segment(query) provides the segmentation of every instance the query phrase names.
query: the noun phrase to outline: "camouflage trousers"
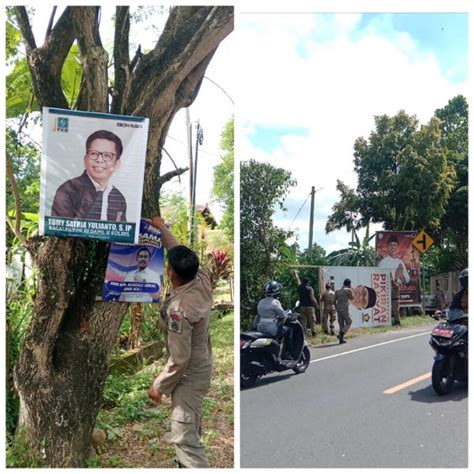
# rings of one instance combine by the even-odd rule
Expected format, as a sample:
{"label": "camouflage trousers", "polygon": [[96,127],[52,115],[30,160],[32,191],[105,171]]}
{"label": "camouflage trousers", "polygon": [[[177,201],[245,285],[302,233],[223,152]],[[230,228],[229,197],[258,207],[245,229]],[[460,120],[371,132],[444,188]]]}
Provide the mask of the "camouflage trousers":
{"label": "camouflage trousers", "polygon": [[188,468],[209,468],[209,463],[204,448],[201,442],[202,403],[207,390],[197,390],[191,381],[185,381],[187,382],[178,384],[172,394],[171,435],[168,441],[174,444],[177,458],[181,466]]}
{"label": "camouflage trousers", "polygon": [[328,309],[324,308],[322,312],[321,326],[323,332],[328,332],[328,319],[329,321],[329,326],[330,330],[334,330],[334,323],[336,319],[336,313],[335,309]]}
{"label": "camouflage trousers", "polygon": [[345,334],[348,332],[352,323],[352,320],[349,315],[349,311],[348,308],[338,308],[337,310],[337,314],[340,333]]}
{"label": "camouflage trousers", "polygon": [[303,328],[305,335],[306,335],[307,326],[309,325],[313,336],[317,333],[315,315],[315,311],[314,307],[306,306],[300,307],[300,322]]}

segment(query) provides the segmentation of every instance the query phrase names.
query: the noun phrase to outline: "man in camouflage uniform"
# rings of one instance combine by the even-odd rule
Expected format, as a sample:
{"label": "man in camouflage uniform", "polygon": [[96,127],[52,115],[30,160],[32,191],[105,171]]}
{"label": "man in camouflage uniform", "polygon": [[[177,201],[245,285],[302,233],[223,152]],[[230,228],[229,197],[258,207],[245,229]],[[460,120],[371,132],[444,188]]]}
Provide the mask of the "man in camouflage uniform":
{"label": "man in camouflage uniform", "polygon": [[155,403],[159,403],[162,395],[171,396],[172,401],[171,428],[171,436],[166,440],[174,444],[179,466],[191,468],[205,468],[209,466],[206,454],[200,440],[203,398],[210,387],[212,366],[212,358],[209,331],[209,325],[212,302],[211,286],[209,277],[199,269],[199,262],[195,253],[187,247],[180,245],[167,228],[162,218],[154,217],[151,223],[161,231],[162,242],[168,253],[167,275],[172,285],[172,290],[161,310],[161,325],[164,330],[165,341],[169,356],[167,363],[163,371],[155,380],[149,390],[149,396]]}
{"label": "man in camouflage uniform", "polygon": [[320,301],[321,299],[322,317],[321,322],[322,330],[325,334],[329,334],[328,327],[328,318],[330,325],[330,334],[334,336],[334,323],[336,318],[335,297],[335,293],[332,289],[330,284],[328,282],[325,286],[325,291],[321,294]]}
{"label": "man in camouflage uniform", "polygon": [[304,278],[297,288],[300,304],[300,322],[303,327],[305,336],[308,324],[310,326],[312,338],[317,336],[315,314],[315,309],[319,309],[319,305],[314,296],[314,291],[308,278]]}
{"label": "man in camouflage uniform", "polygon": [[342,288],[336,290],[335,295],[335,300],[338,319],[339,329],[338,339],[340,344],[345,343],[344,336],[348,331],[351,325],[352,321],[349,315],[349,300],[353,300],[353,295],[351,287],[351,279],[345,279]]}

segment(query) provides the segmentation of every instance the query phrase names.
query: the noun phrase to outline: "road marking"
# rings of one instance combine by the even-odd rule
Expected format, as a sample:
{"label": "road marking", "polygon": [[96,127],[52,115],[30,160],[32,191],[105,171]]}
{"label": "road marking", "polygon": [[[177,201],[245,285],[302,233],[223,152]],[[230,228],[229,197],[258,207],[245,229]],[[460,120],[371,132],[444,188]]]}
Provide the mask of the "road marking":
{"label": "road marking", "polygon": [[397,342],[407,340],[413,338],[427,335],[432,333],[429,331],[418,334],[401,338],[396,339],[360,348],[347,351],[341,353],[335,354],[317,359],[311,360],[310,363],[318,362],[338,357],[354,353],[365,350],[370,349]]}
{"label": "road marking", "polygon": [[392,394],[397,392],[417,383],[427,379],[431,377],[431,371],[422,375],[407,381],[403,383],[391,388],[384,391],[383,393],[386,394]]}

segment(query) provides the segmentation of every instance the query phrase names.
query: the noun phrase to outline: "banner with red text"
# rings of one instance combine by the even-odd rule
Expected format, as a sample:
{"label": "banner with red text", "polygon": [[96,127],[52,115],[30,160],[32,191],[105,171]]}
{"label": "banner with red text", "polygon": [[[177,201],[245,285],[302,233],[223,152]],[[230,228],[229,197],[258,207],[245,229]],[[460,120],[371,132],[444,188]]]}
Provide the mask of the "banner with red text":
{"label": "banner with red text", "polygon": [[407,304],[420,304],[420,263],[418,250],[412,245],[412,241],[417,235],[418,231],[378,231],[376,234],[376,263],[377,267],[391,270],[391,277],[394,283],[398,285],[400,297],[400,305]]}
{"label": "banner with red text", "polygon": [[319,282],[320,284],[320,292],[324,291],[325,285],[328,283],[336,290],[342,287],[345,279],[351,279],[351,287],[355,298],[349,302],[349,314],[352,320],[352,327],[367,327],[386,326],[391,325],[391,301],[390,270],[376,267],[342,267],[324,266],[320,268]]}

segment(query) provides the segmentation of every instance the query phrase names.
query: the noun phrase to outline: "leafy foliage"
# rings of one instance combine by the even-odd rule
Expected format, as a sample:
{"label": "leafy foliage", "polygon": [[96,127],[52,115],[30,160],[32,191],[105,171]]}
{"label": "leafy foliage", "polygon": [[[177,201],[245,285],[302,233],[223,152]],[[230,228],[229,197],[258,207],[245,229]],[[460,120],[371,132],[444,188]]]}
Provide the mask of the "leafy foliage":
{"label": "leafy foliage", "polygon": [[361,197],[360,204],[360,212],[364,217],[364,221],[383,222],[386,229],[406,230],[438,226],[453,186],[454,175],[452,167],[447,163],[447,151],[441,142],[440,120],[434,116],[426,126],[418,127],[418,121],[415,116],[410,116],[401,110],[395,117],[381,116],[375,117],[375,130],[367,140],[361,137],[356,140],[354,147],[354,162],[358,180],[357,194]]}
{"label": "leafy foliage", "polygon": [[375,236],[375,234],[369,235],[369,227],[367,225],[366,234],[361,241],[356,232],[353,233],[355,240],[350,247],[330,253],[327,257],[328,263],[329,265],[340,266],[370,266],[374,265],[375,259],[375,249],[370,243]]}
{"label": "leafy foliage", "polygon": [[455,269],[462,269],[468,265],[468,165],[468,105],[466,99],[462,96],[455,96],[444,108],[436,110],[436,116],[441,119],[442,143],[448,148],[448,162],[455,168],[456,179],[453,191],[450,196],[445,213],[438,228],[430,230],[440,248],[440,263],[439,272]]}
{"label": "leafy foliage", "polygon": [[224,211],[220,227],[224,229],[229,239],[233,241],[234,223],[234,120],[233,118],[227,122],[221,137],[221,148],[226,151],[221,163],[214,167],[214,174],[212,191],[214,195],[222,204]]}
{"label": "leafy foliage", "polygon": [[167,223],[173,230],[173,234],[180,243],[188,243],[189,237],[188,222],[189,224],[189,207],[184,197],[178,194],[161,192],[160,201],[162,215]]}
{"label": "leafy foliage", "polygon": [[240,219],[241,239],[240,243],[241,253],[241,320],[244,324],[250,320],[256,309],[257,304],[262,295],[263,288],[266,281],[274,278],[278,265],[282,261],[281,249],[285,247],[285,242],[292,234],[275,226],[272,220],[273,214],[277,208],[283,209],[283,202],[290,187],[295,185],[296,181],[291,177],[291,173],[283,169],[276,168],[267,163],[260,163],[254,160],[249,161],[241,163],[241,206]]}
{"label": "leafy foliage", "polygon": [[[13,128],[7,126],[6,135],[6,147],[9,154],[12,159],[13,170],[21,199],[21,207],[23,212],[32,213],[38,213],[39,209],[39,180],[40,154],[37,148],[33,143],[23,140]],[[7,200],[6,204],[8,210],[14,209],[14,203],[13,194],[10,186],[7,186]]]}
{"label": "leafy foliage", "polygon": [[232,264],[231,260],[229,256],[225,251],[219,249],[215,249],[210,252],[208,257],[208,261],[206,267],[209,273],[212,287],[215,288],[217,283],[220,279],[227,279],[232,271]]}
{"label": "leafy foliage", "polygon": [[[359,137],[354,143],[354,164],[358,179],[357,189],[352,189],[339,180],[337,186],[341,199],[334,205],[326,225],[326,232],[344,228],[348,231],[355,231],[373,222],[382,222],[385,229],[396,230],[416,230],[425,228],[435,239],[435,245],[427,256],[433,273],[439,273],[467,266],[468,198],[468,105],[464,96],[456,96],[444,108],[438,109],[427,124],[420,127],[416,116],[410,116],[402,111],[392,117],[385,115],[375,117],[375,129],[368,138]],[[328,256],[332,264],[359,264],[370,260],[370,248],[363,243],[352,248],[343,249]]]}

